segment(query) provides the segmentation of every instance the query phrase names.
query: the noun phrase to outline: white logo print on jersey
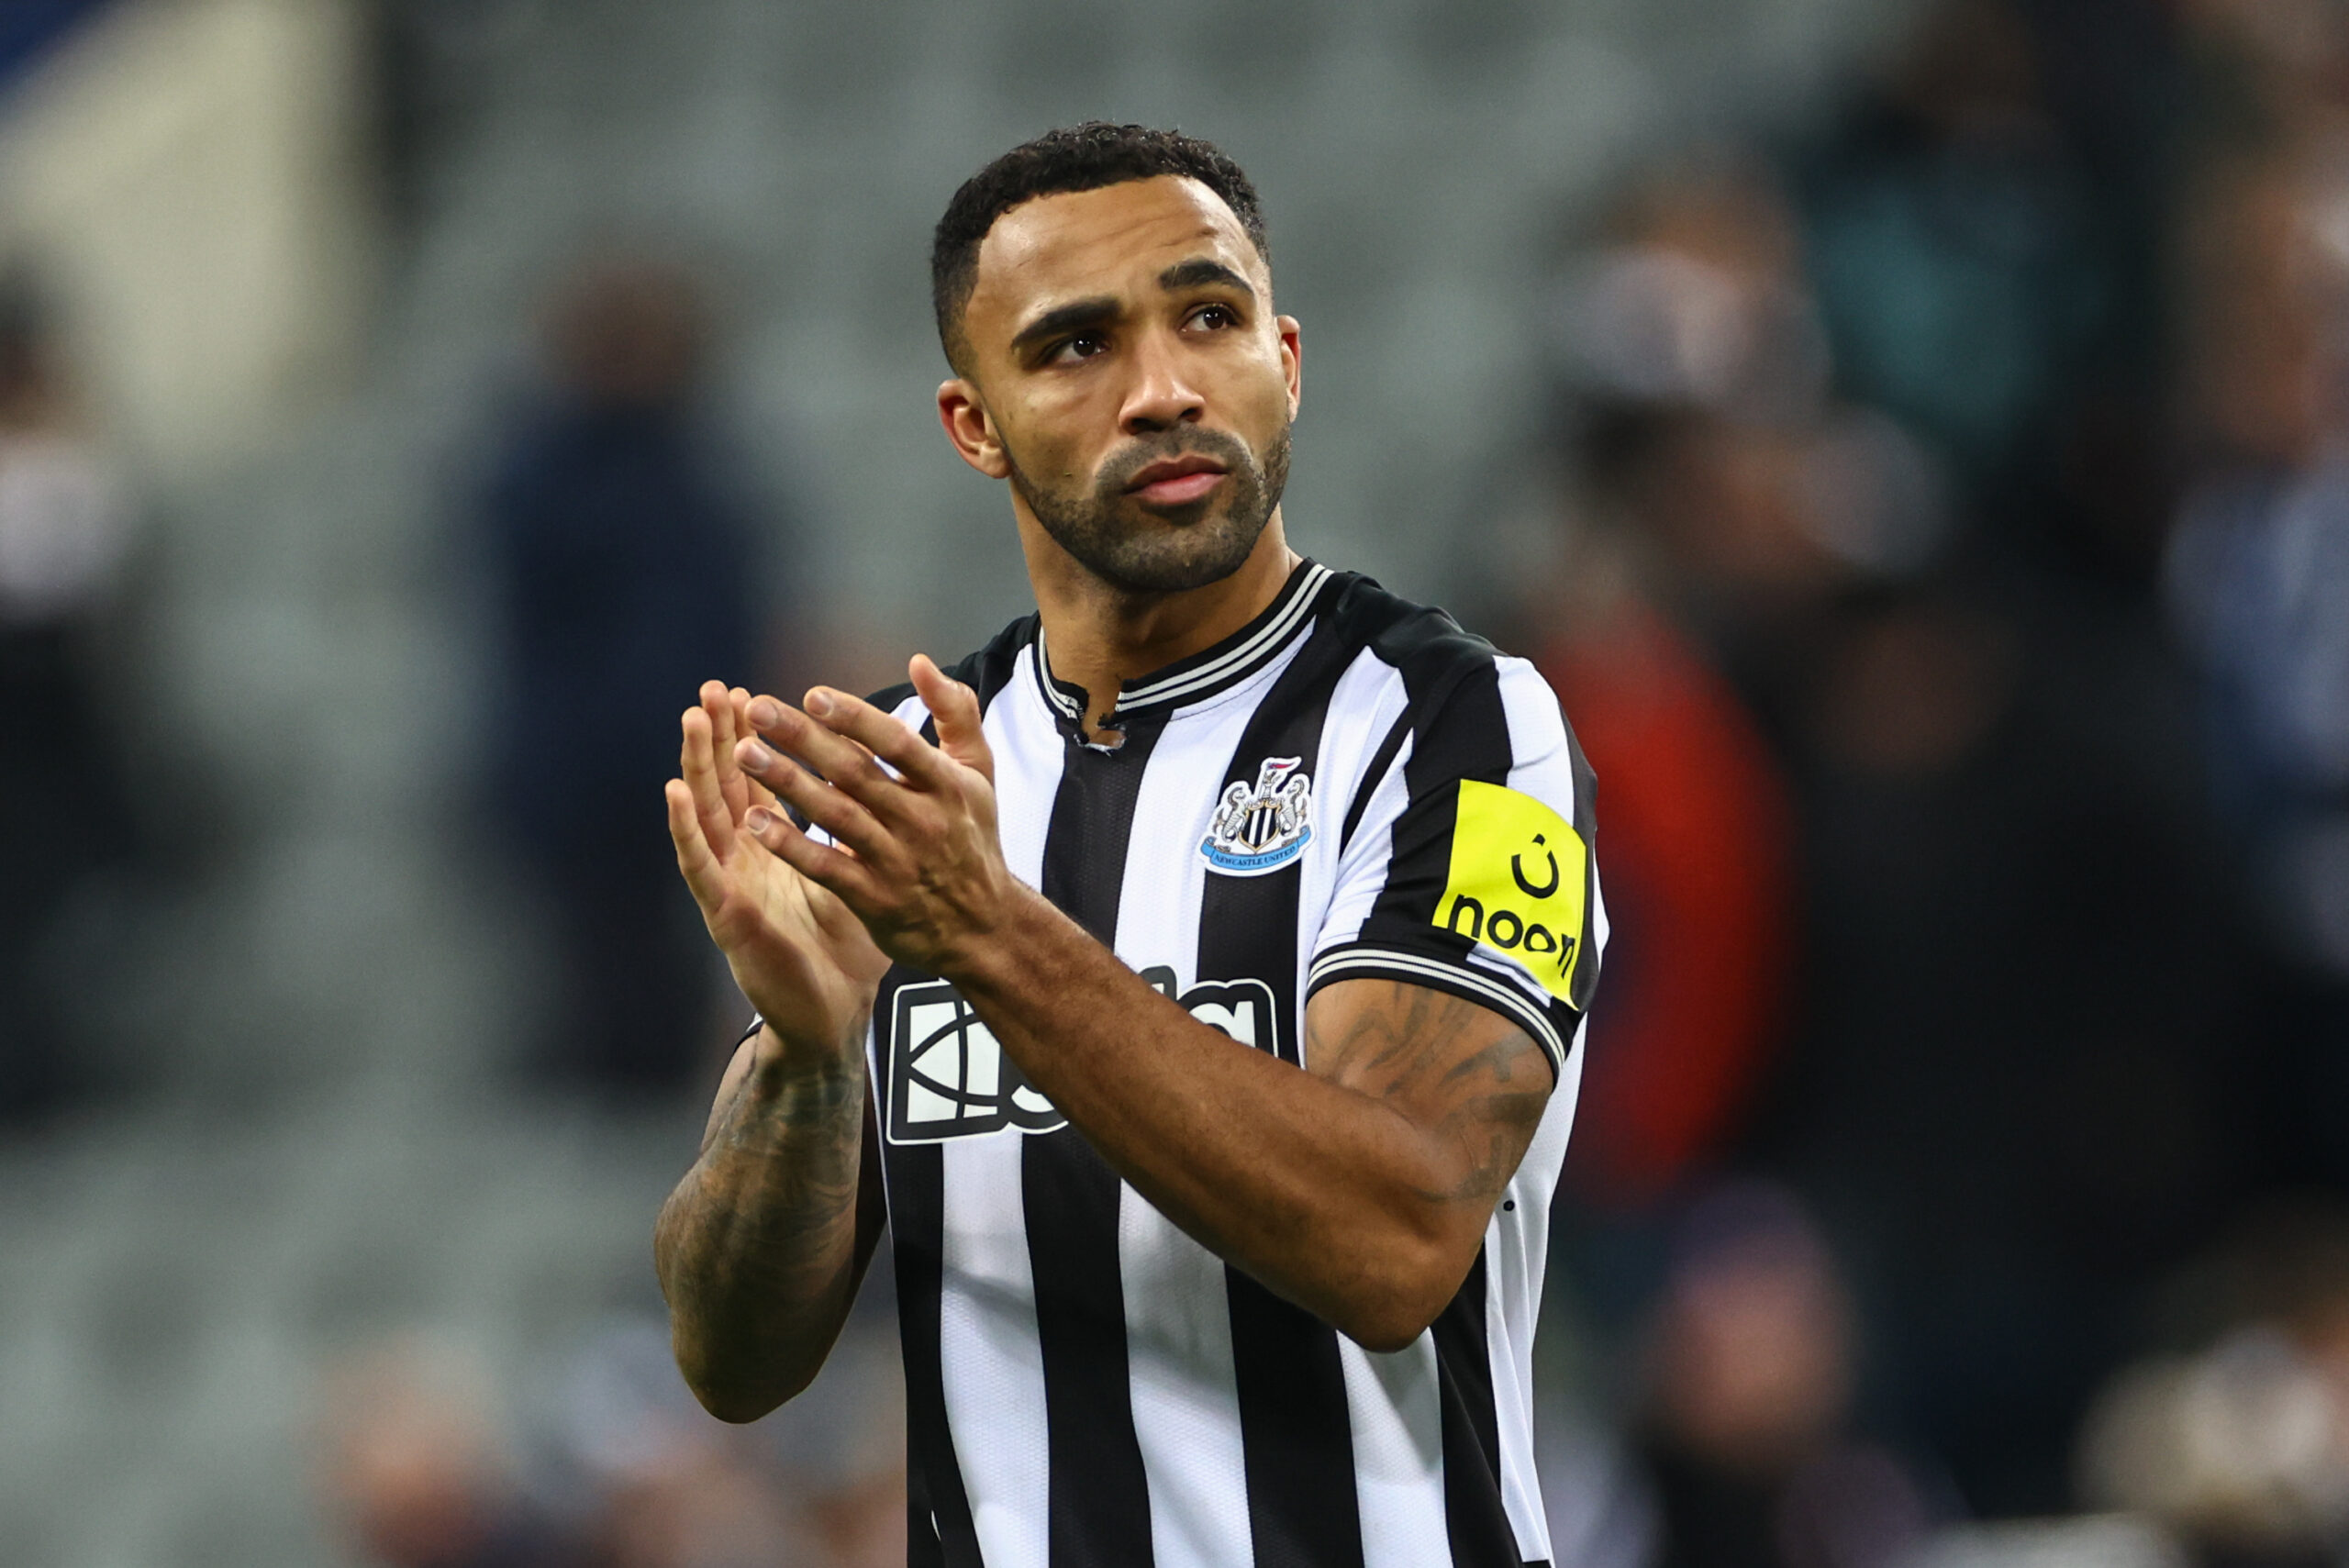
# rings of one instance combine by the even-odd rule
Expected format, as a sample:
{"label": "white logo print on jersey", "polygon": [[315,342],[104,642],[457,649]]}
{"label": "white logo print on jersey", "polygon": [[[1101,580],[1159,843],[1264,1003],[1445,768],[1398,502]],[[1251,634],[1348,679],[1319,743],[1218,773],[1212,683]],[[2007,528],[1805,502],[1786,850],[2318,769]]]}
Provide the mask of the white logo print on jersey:
{"label": "white logo print on jersey", "polygon": [[[1066,1118],[1028,1083],[975,1012],[946,981],[905,984],[896,995],[889,1044],[887,1139],[894,1144],[912,1144],[992,1134],[1009,1129],[1025,1133],[1050,1133],[1066,1125]],[[1276,1052],[1274,997],[1268,984],[1252,979],[1198,984],[1176,996],[1172,969],[1155,965],[1141,977],[1200,1019],[1241,1043]]]}
{"label": "white logo print on jersey", "polygon": [[1253,787],[1236,780],[1225,788],[1198,851],[1213,869],[1230,874],[1255,875],[1270,872],[1295,859],[1312,838],[1310,778],[1300,772],[1301,757],[1264,759]]}

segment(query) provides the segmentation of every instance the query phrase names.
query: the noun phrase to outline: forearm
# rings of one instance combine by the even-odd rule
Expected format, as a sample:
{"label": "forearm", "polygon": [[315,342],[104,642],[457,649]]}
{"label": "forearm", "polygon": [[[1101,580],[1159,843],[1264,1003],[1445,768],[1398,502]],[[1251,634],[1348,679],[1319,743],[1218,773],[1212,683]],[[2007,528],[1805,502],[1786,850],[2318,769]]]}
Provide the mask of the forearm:
{"label": "forearm", "polygon": [[[1027,896],[955,965],[951,976],[1026,1075],[1138,1192],[1207,1248],[1368,1345],[1406,1342],[1453,1291],[1474,1249],[1463,1255],[1459,1153],[1375,1096],[1314,1076],[1201,1023],[1139,977],[1039,896]],[[1491,1198],[1468,1229],[1480,1234]]]}
{"label": "forearm", "polygon": [[680,1368],[704,1405],[727,1420],[755,1419],[804,1388],[822,1364],[848,1311],[863,1262],[859,1213],[863,1173],[866,1082],[861,1061],[854,1054],[813,1065],[783,1062],[777,1043],[769,1037],[752,1053],[751,1069],[716,1116],[701,1155],[665,1204],[655,1231],[656,1269],[671,1309],[674,1347]]}

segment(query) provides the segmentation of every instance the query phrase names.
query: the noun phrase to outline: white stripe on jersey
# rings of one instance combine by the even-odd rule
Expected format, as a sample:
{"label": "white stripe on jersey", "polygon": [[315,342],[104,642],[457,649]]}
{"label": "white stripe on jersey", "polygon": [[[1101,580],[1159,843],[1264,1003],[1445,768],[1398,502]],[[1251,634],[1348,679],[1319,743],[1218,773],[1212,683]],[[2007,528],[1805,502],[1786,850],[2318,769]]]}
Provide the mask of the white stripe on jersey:
{"label": "white stripe on jersey", "polygon": [[1569,1056],[1541,1122],[1487,1232],[1486,1331],[1493,1362],[1503,1501],[1527,1562],[1553,1562],[1550,1537],[1532,1448],[1533,1327],[1539,1322],[1552,1202],[1577,1102],[1585,1057],[1578,1050]]}
{"label": "white stripe on jersey", "polygon": [[[1048,1477],[1043,1375],[1021,1194],[1019,1139],[978,1137],[944,1143],[941,1360],[946,1404],[974,1511],[974,1522],[987,1562],[1045,1563],[1047,1558]],[[1048,717],[1030,705],[994,704],[981,726],[996,762],[999,834],[1008,870],[1031,884],[1039,879],[1062,753]],[[918,725],[927,716],[917,700],[908,720]]]}
{"label": "white stripe on jersey", "polygon": [[1443,1488],[1429,1484],[1431,1473],[1441,1476],[1442,1466],[1441,1401],[1435,1351],[1431,1337],[1426,1334],[1398,1352],[1373,1352],[1343,1338],[1340,1342],[1354,1441],[1354,1463],[1365,1568],[1419,1568],[1449,1561]]}

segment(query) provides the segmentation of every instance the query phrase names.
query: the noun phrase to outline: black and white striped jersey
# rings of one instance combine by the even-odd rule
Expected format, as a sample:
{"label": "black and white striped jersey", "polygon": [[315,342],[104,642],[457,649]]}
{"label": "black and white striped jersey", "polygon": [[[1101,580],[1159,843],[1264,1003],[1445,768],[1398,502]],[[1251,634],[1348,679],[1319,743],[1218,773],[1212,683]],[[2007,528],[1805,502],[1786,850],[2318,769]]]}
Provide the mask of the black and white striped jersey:
{"label": "black and white striped jersey", "polygon": [[[898,967],[883,983],[869,1043],[907,1362],[913,1562],[996,1568],[1518,1565],[1551,1556],[1531,1451],[1531,1355],[1551,1199],[1580,1081],[1577,1033],[1606,930],[1591,860],[1590,777],[1551,692],[1532,669],[1363,577],[1305,562],[1258,619],[1221,644],[1126,687],[1115,714],[1123,744],[1105,750],[1081,739],[1082,692],[1052,679],[1037,618],[1019,621],[953,672],[981,695],[1008,865],[1167,995],[1240,1041],[1301,1065],[1303,1010],[1317,987],[1352,976],[1393,977],[1474,999],[1522,1024],[1551,1056],[1558,1086],[1463,1289],[1433,1327],[1401,1352],[1372,1354],[1219,1260],[1139,1197],[1021,1076],[950,984]],[[875,699],[935,740],[920,703],[906,687]]]}

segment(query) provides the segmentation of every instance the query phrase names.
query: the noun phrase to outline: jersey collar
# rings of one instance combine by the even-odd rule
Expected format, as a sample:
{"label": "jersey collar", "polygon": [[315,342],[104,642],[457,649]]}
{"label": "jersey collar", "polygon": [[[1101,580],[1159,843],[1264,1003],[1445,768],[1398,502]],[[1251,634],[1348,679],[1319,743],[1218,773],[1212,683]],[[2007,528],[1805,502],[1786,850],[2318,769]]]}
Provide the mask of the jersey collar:
{"label": "jersey collar", "polygon": [[[1220,642],[1124,685],[1106,728],[1122,728],[1121,720],[1130,716],[1201,701],[1248,678],[1279,654],[1309,622],[1321,590],[1333,575],[1330,569],[1308,559],[1301,561],[1273,602],[1250,623]],[[1038,619],[1034,643],[1037,681],[1049,706],[1065,725],[1081,726],[1087,695],[1082,687],[1051,676],[1042,623]]]}

